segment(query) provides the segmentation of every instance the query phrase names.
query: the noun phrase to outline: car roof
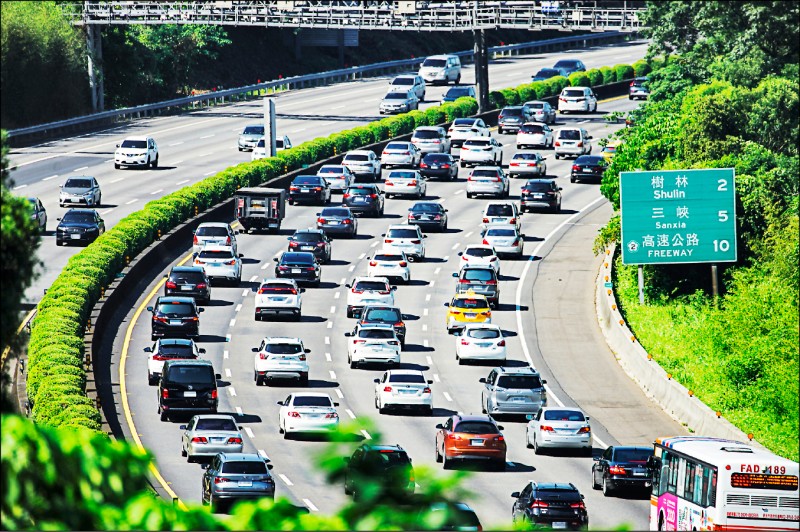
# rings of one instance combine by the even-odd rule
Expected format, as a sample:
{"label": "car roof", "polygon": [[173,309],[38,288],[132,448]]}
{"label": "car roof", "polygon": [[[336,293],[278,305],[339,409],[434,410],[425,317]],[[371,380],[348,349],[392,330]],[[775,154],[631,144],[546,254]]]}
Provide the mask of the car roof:
{"label": "car roof", "polygon": [[381,276],[370,277],[368,276],[357,276],[353,278],[352,282],[353,284],[358,282],[365,281],[384,281],[388,283],[389,281],[387,277]]}
{"label": "car roof", "polygon": [[[473,249],[477,248],[482,249],[488,249],[494,252],[494,248],[492,246],[484,244],[469,244],[465,246],[465,250],[469,249]],[[463,267],[467,267],[466,265]]]}
{"label": "car roof", "polygon": [[490,223],[485,226],[486,230],[493,229],[512,229],[516,231],[517,229],[516,225],[514,224],[502,223]]}
{"label": "car roof", "polygon": [[159,296],[155,304],[162,303],[195,303],[195,299],[193,297],[173,296]]}
{"label": "car roof", "polygon": [[510,205],[515,206],[516,204],[512,201],[488,201],[485,208],[487,208],[491,205]]}
{"label": "car roof", "polygon": [[533,179],[529,179],[526,183],[546,183],[550,184],[555,183],[555,180],[551,178],[531,178]]}
{"label": "car roof", "polygon": [[489,265],[466,264],[460,268],[462,272],[466,270],[488,270],[495,271],[493,267]]}
{"label": "car roof", "polygon": [[147,140],[151,137],[147,136],[137,135],[130,135],[132,136],[128,136],[124,137],[123,141],[132,140]]}
{"label": "car roof", "polygon": [[539,482],[531,480],[530,483],[535,487],[539,489],[560,490],[578,491],[577,487],[576,487],[571,483],[565,483],[543,482]]}
{"label": "car roof", "polygon": [[445,59],[453,57],[459,57],[452,54],[441,54],[437,55],[434,55],[426,57],[426,59]]}
{"label": "car roof", "polygon": [[465,142],[477,141],[481,141],[490,142],[492,137],[489,137],[477,135],[473,135],[464,140],[466,141]]}
{"label": "car roof", "polygon": [[414,229],[419,229],[418,226],[414,225],[404,224],[391,224],[387,229],[387,231],[393,229],[407,229],[409,228]]}
{"label": "car roof", "polygon": [[302,340],[300,338],[294,337],[272,336],[274,337],[264,337],[263,341],[267,343],[302,343]]}
{"label": "car roof", "polygon": [[281,259],[286,258],[301,258],[307,259],[316,260],[312,252],[300,252],[286,251],[281,254]]}
{"label": "car roof", "polygon": [[233,252],[233,247],[229,245],[225,245],[216,243],[207,243],[203,245],[202,250],[217,251],[229,251]]}
{"label": "car roof", "polygon": [[346,151],[345,157],[348,155],[353,154],[366,155],[370,153],[375,153],[368,150],[351,150],[347,152]]}
{"label": "car roof", "polygon": [[198,227],[221,227],[230,228],[230,224],[223,222],[204,222],[200,224],[199,223]]}
{"label": "car roof", "polygon": [[541,408],[542,411],[563,410],[573,411],[578,412],[585,414],[585,413],[582,409],[578,407],[562,406],[546,406]]}
{"label": "car roof", "polygon": [[530,121],[526,122],[522,125],[532,125],[547,126],[547,124],[543,122],[535,121]]}
{"label": "car roof", "polygon": [[307,228],[309,229],[296,229],[292,236],[302,233],[305,234],[316,234],[321,236],[324,235],[324,231],[323,231],[319,229],[311,228]]}
{"label": "car roof", "polygon": [[395,76],[395,79],[400,78],[410,78],[415,79],[419,76],[415,74],[406,74],[404,75],[399,75]]}
{"label": "car roof", "polygon": [[208,366],[213,368],[212,361],[205,359],[175,359],[165,361],[165,364],[174,365],[187,365],[204,366]]}
{"label": "car roof", "polygon": [[545,103],[549,105],[549,102],[547,102],[543,100],[529,100],[531,101],[527,101],[522,105],[524,106],[525,105],[537,103],[538,104],[545,104]]}
{"label": "car roof", "polygon": [[502,329],[498,324],[488,323],[469,323],[465,325],[464,329],[492,329],[500,331],[502,334]]}
{"label": "car roof", "polygon": [[562,90],[571,89],[589,89],[589,87],[583,86],[569,86],[571,87],[566,87]]}
{"label": "car roof", "polygon": [[453,417],[458,417],[462,421],[487,421],[492,423],[496,425],[495,420],[490,416],[486,414],[468,414],[458,413]]}
{"label": "car roof", "polygon": [[204,269],[199,266],[175,266],[171,269],[171,273],[204,273]]}
{"label": "car roof", "polygon": [[200,414],[193,416],[199,419],[216,419],[235,420],[232,415],[218,414]]}
{"label": "car roof", "polygon": [[260,454],[252,453],[218,453],[218,457],[223,461],[238,461],[261,462],[267,462],[270,460],[263,458]]}
{"label": "car roof", "polygon": [[485,295],[476,293],[470,289],[469,291],[462,293],[457,294],[453,296],[453,299],[473,299],[482,300],[486,301],[488,306],[488,301]]}
{"label": "car roof", "polygon": [[94,176],[82,175],[70,175],[72,176],[67,176],[66,180],[73,179],[95,179],[95,177]]}
{"label": "car roof", "polygon": [[362,444],[361,448],[367,451],[397,451],[406,452],[405,449],[398,444]]}
{"label": "car roof", "polygon": [[499,373],[506,374],[526,375],[525,374],[535,375],[539,375],[539,372],[534,368],[530,366],[514,367],[504,366],[500,366],[493,369]]}
{"label": "car roof", "polygon": [[430,131],[437,131],[443,130],[443,128],[439,126],[420,126],[415,129],[415,133],[417,131],[425,130]]}
{"label": "car roof", "polygon": [[301,392],[292,392],[291,396],[292,395],[296,397],[300,396],[307,397],[325,397],[330,399],[330,395],[328,393],[320,392],[311,392],[303,391]]}
{"label": "car roof", "polygon": [[498,166],[482,165],[481,166],[477,166],[473,168],[473,172],[475,170],[489,170],[502,171],[502,168]]}
{"label": "car roof", "polygon": [[418,370],[408,369],[390,369],[386,372],[391,375],[424,375],[422,371]]}
{"label": "car roof", "polygon": [[276,278],[264,278],[261,283],[262,284],[272,283],[283,284],[296,285],[296,280],[288,278]]}

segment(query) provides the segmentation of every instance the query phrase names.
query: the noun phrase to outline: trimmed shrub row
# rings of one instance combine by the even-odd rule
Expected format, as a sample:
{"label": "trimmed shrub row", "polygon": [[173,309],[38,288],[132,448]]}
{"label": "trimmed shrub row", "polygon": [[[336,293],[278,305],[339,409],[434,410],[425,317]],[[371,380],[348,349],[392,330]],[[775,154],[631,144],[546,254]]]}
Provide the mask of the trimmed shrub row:
{"label": "trimmed shrub row", "polygon": [[[83,426],[99,431],[101,424],[100,415],[85,394],[84,346],[83,338],[89,315],[101,292],[130,261],[156,239],[159,231],[163,234],[200,212],[230,197],[241,187],[255,186],[302,167],[344,152],[411,132],[418,126],[437,125],[477,113],[477,102],[471,98],[461,98],[436,107],[394,116],[306,142],[269,158],[238,164],[202,181],[147,203],[143,209],[127,216],[85,249],[72,257],[41,301],[31,329],[28,369],[28,395],[33,408],[34,422],[55,426]],[[644,61],[632,65],[618,65],[571,75],[569,79],[560,76],[489,93],[490,104],[495,108],[556,95],[566,86],[585,85],[591,86],[629,79],[647,72],[649,67]]]}
{"label": "trimmed shrub row", "polygon": [[536,100],[559,95],[564,88],[570,86],[585,86],[592,87],[632,79],[636,76],[643,76],[651,71],[650,64],[642,59],[632,65],[624,64],[619,64],[612,67],[605,66],[598,69],[592,69],[585,72],[575,72],[568,77],[556,76],[547,80],[528,83],[515,87],[492,91],[489,95],[490,104],[495,108],[501,108],[507,106],[521,105],[530,100]]}
{"label": "trimmed shrub row", "polygon": [[83,426],[99,431],[101,424],[100,415],[85,394],[84,346],[83,338],[90,313],[100,296],[101,289],[108,286],[127,263],[155,240],[159,231],[163,234],[200,212],[232,196],[240,187],[255,186],[322,159],[411,132],[418,126],[435,125],[461,117],[473,115],[477,112],[477,103],[472,98],[462,98],[436,108],[395,116],[303,143],[291,149],[279,152],[275,157],[244,163],[228,168],[211,177],[146,204],[144,209],[130,214],[85,249],[72,257],[39,303],[30,336],[27,386],[35,422],[55,426]]}

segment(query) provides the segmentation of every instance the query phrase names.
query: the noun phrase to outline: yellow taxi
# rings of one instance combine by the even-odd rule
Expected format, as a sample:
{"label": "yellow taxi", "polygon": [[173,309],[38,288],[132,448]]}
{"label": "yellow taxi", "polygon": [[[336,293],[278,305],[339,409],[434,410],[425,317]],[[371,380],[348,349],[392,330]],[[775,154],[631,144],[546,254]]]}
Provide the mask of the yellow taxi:
{"label": "yellow taxi", "polygon": [[484,295],[478,294],[471,290],[454,296],[449,304],[445,302],[444,306],[448,308],[446,319],[446,326],[449,333],[462,328],[467,324],[472,323],[491,323],[491,311],[488,300]]}
{"label": "yellow taxi", "polygon": [[601,149],[601,154],[609,164],[615,155],[618,148],[623,142],[619,140],[612,140],[607,143],[607,145]]}

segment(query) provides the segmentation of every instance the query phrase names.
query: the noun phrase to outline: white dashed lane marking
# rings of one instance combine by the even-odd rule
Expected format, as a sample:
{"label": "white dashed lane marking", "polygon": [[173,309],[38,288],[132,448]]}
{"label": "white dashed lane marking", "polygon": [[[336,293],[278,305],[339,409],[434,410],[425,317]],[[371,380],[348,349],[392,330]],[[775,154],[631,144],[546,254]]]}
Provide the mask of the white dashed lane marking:
{"label": "white dashed lane marking", "polygon": [[438,275],[441,271],[441,267],[437,267],[434,271],[434,275]]}
{"label": "white dashed lane marking", "polygon": [[229,357],[229,351],[225,350],[223,355],[224,359],[228,359]]}
{"label": "white dashed lane marking", "polygon": [[332,360],[331,354],[328,352],[326,352],[325,355],[326,361],[331,362]]}
{"label": "white dashed lane marking", "polygon": [[13,188],[13,190],[18,190],[24,188],[25,188],[29,185],[25,184],[22,184],[24,185],[19,185]]}
{"label": "white dashed lane marking", "polygon": [[352,419],[356,419],[356,417],[354,413],[349,409],[346,409],[345,411],[351,418]]}
{"label": "white dashed lane marking", "polygon": [[371,435],[365,430],[363,429],[360,431],[363,436],[364,436],[366,440],[370,440],[372,439]]}
{"label": "white dashed lane marking", "polygon": [[205,139],[210,138],[215,136],[214,134],[210,134],[210,135],[201,136],[200,139]]}
{"label": "white dashed lane marking", "polygon": [[[112,183],[110,184],[116,183],[122,181],[126,178],[122,177],[119,177],[119,178],[113,180],[108,183]],[[53,176],[56,177],[58,176]]]}
{"label": "white dashed lane marking", "polygon": [[312,511],[315,512],[319,511],[317,507],[313,504],[313,502],[308,499],[303,499],[304,504]]}
{"label": "white dashed lane marking", "polygon": [[289,479],[288,477],[287,477],[283,474],[278,474],[279,478],[288,486],[292,486],[293,484]]}
{"label": "white dashed lane marking", "polygon": [[336,380],[337,378],[336,373],[334,371],[330,370],[329,373],[330,377],[332,380]]}
{"label": "white dashed lane marking", "polygon": [[242,297],[246,297],[249,291],[247,290],[243,290],[242,295]]}
{"label": "white dashed lane marking", "polygon": [[438,374],[434,374],[433,376],[433,380],[436,382],[441,382]]}
{"label": "white dashed lane marking", "polygon": [[243,416],[243,411],[241,407],[237,406],[236,405],[235,409],[237,413],[238,416]]}
{"label": "white dashed lane marking", "polygon": [[73,173],[76,173],[85,170],[89,168],[89,166],[84,166],[79,168],[78,168],[74,170],[73,169]]}
{"label": "white dashed lane marking", "polygon": [[340,292],[336,292],[334,296],[334,299],[339,299],[341,295],[341,293]]}
{"label": "white dashed lane marking", "polygon": [[427,294],[425,299],[426,301],[430,301],[431,297],[431,294]]}
{"label": "white dashed lane marking", "polygon": [[332,329],[333,325],[333,322],[329,321],[327,325],[327,329]]}
{"label": "white dashed lane marking", "polygon": [[325,339],[325,343],[326,345],[330,345],[330,337],[326,336]]}
{"label": "white dashed lane marking", "polygon": [[428,316],[429,310],[430,309],[427,308],[423,309],[423,316]]}
{"label": "white dashed lane marking", "polygon": [[236,396],[235,388],[231,386],[231,387],[228,388],[230,395],[234,397]]}
{"label": "white dashed lane marking", "polygon": [[330,309],[330,313],[333,314],[336,312],[336,308],[335,306],[331,306]]}
{"label": "white dashed lane marking", "polygon": [[179,141],[181,142],[177,142],[169,144],[169,146],[175,146],[180,145],[184,143],[184,141]]}
{"label": "white dashed lane marking", "polygon": [[236,320],[237,319],[231,319],[230,322],[229,327],[231,327],[231,328],[235,326]]}
{"label": "white dashed lane marking", "polygon": [[242,304],[237,304],[236,308],[235,306],[235,311],[236,313],[240,312],[241,308],[242,308]]}
{"label": "white dashed lane marking", "polygon": [[163,192],[163,189],[158,189],[158,190],[151,192],[150,195],[155,195],[160,193]]}
{"label": "white dashed lane marking", "polygon": [[254,439],[254,434],[251,428],[249,427],[245,427],[244,429],[249,438]]}
{"label": "white dashed lane marking", "polygon": [[[48,181],[56,178],[60,176],[58,175],[52,175],[52,176],[42,179],[42,181]],[[115,182],[117,181],[112,181],[112,183]],[[122,179],[121,177],[120,180]]]}
{"label": "white dashed lane marking", "polygon": [[334,390],[339,399],[343,399],[344,396],[341,390],[337,388],[334,389]]}
{"label": "white dashed lane marking", "polygon": [[447,401],[452,402],[453,400],[451,396],[446,392],[443,392],[443,394]]}
{"label": "white dashed lane marking", "polygon": [[258,276],[257,275],[253,275],[250,279],[249,281],[252,282],[256,281],[258,278]]}
{"label": "white dashed lane marking", "polygon": [[130,205],[138,201],[138,198],[136,198],[134,199],[129,201],[124,204],[126,205]]}
{"label": "white dashed lane marking", "polygon": [[189,179],[185,179],[185,180],[180,181],[175,184],[178,185],[178,186],[189,182],[190,181]]}
{"label": "white dashed lane marking", "polygon": [[230,378],[232,377],[231,370],[229,368],[225,368],[225,372],[226,378]]}

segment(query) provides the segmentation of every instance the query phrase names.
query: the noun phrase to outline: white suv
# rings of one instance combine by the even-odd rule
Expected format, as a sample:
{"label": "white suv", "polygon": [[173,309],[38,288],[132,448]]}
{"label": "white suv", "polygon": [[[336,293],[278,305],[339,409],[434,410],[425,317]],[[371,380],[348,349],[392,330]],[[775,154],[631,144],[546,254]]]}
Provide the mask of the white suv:
{"label": "white suv", "polygon": [[568,87],[563,89],[559,97],[558,108],[559,113],[565,114],[569,112],[597,112],[597,98],[590,87]]}
{"label": "white suv", "polygon": [[342,165],[346,166],[355,176],[368,176],[373,180],[378,180],[381,176],[381,162],[374,152],[367,150],[353,150],[346,153],[342,161]]}
{"label": "white suv", "polygon": [[471,137],[464,141],[459,153],[460,165],[463,168],[469,165],[493,165],[502,166],[503,157],[502,144],[492,137]]}
{"label": "white suv", "polygon": [[447,134],[450,138],[451,148],[457,148],[461,146],[465,140],[471,137],[478,136],[487,137],[491,136],[489,129],[483,120],[478,118],[456,118],[449,128]]}
{"label": "white suv", "polygon": [[449,81],[453,81],[456,85],[460,83],[461,77],[461,63],[459,57],[454,55],[435,55],[426,58],[420,67],[418,74],[428,83],[434,84],[439,83],[447,84]]}
{"label": "white suv", "polygon": [[521,226],[521,222],[520,218],[522,214],[519,209],[516,203],[512,202],[488,202],[485,207],[480,227],[485,228],[491,224],[513,224],[519,230]]}
{"label": "white suv", "polygon": [[366,305],[378,305],[395,306],[394,292],[397,288],[390,285],[389,280],[385,277],[355,277],[351,283],[345,285],[349,289],[347,300],[347,317],[352,318],[357,317]]}
{"label": "white suv", "polygon": [[299,321],[301,317],[302,301],[302,293],[306,290],[303,288],[299,288],[295,279],[285,279],[271,278],[263,280],[255,296],[255,320],[258,321],[268,314],[280,315],[287,314],[292,316]]}
{"label": "white suv", "polygon": [[590,154],[592,150],[592,146],[591,141],[592,137],[584,128],[573,128],[565,127],[556,131],[554,145],[554,155],[556,159],[570,155],[576,157],[586,154]]}
{"label": "white suv", "polygon": [[234,249],[234,253],[238,253],[238,246],[236,237],[237,231],[233,230],[229,224],[224,222],[206,222],[200,224],[195,231],[193,237],[193,246],[192,253],[197,254],[207,244],[216,244],[230,246]]}
{"label": "white suv", "polygon": [[202,248],[199,253],[194,256],[193,266],[199,266],[203,268],[209,279],[223,279],[237,287],[241,282],[242,272],[242,254],[236,254],[234,248],[230,246],[209,243]]}
{"label": "white suv", "polygon": [[114,165],[115,169],[119,169],[123,166],[141,166],[155,168],[158,166],[158,162],[159,154],[157,145],[153,138],[148,136],[132,136],[125,139],[117,146],[114,157]]}
{"label": "white suv", "polygon": [[426,88],[425,82],[420,75],[400,75],[391,80],[388,92],[402,92],[413,91],[420,102],[425,100]]}
{"label": "white suv", "polygon": [[381,235],[384,239],[382,248],[384,252],[404,252],[409,260],[413,261],[419,259],[424,259],[426,252],[424,239],[428,236],[423,234],[419,226],[415,225],[398,224],[389,226],[386,232]]}
{"label": "white suv", "polygon": [[299,338],[285,337],[265,337],[259,347],[253,350],[257,352],[254,357],[254,379],[257,386],[265,384],[268,379],[277,378],[287,379],[292,378],[298,379],[301,385],[308,385],[309,367],[306,355],[310,353],[310,349],[306,349]]}
{"label": "white suv", "polygon": [[392,326],[370,325],[361,326],[357,324],[353,331],[345,334],[348,339],[348,363],[354,370],[359,364],[368,363],[381,363],[399,366],[401,361],[401,343]]}

